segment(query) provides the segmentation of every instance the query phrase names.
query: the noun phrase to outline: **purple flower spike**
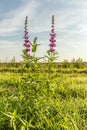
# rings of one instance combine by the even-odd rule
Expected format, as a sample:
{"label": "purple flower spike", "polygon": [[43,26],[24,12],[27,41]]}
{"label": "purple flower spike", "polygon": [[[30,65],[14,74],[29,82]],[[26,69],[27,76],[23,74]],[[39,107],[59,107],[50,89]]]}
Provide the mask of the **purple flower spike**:
{"label": "purple flower spike", "polygon": [[56,38],[55,40],[56,36],[56,35],[54,27],[54,15],[52,15],[52,26],[50,27],[52,27],[50,35],[50,41],[49,39],[50,43],[49,45],[50,47],[49,51],[53,53],[55,52],[54,46],[55,48],[56,46]]}
{"label": "purple flower spike", "polygon": [[24,26],[25,32],[24,30],[25,33],[23,39],[24,37],[24,44],[23,44],[25,47],[25,49],[24,49],[26,53],[26,57],[27,55],[29,58],[30,54],[30,43],[29,39],[27,26],[28,22],[28,17],[26,15],[25,24],[25,28]]}

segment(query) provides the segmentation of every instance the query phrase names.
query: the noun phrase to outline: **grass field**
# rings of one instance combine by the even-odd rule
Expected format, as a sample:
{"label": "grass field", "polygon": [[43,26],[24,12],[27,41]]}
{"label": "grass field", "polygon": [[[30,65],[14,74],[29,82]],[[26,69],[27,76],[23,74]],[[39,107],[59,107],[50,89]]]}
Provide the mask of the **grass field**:
{"label": "grass field", "polygon": [[8,71],[4,71],[0,73],[0,130],[87,130],[87,74],[85,73],[78,73],[79,71],[83,72],[79,69],[74,69],[77,71],[72,71],[68,69],[68,73],[64,73],[67,72],[67,69],[63,69],[65,70],[52,72],[51,73],[40,71],[36,73],[34,72],[25,72],[21,73],[12,71],[12,72]]}

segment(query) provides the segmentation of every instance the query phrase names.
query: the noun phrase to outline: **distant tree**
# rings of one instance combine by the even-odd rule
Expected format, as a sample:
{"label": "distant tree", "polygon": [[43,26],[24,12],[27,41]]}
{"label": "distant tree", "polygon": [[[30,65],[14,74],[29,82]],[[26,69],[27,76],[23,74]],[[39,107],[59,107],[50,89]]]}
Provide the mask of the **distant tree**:
{"label": "distant tree", "polygon": [[79,57],[76,61],[76,67],[79,68],[83,68],[84,67],[84,63],[82,59],[80,58]]}
{"label": "distant tree", "polygon": [[64,60],[62,64],[62,67],[65,68],[69,68],[70,66],[70,64],[68,60]]}
{"label": "distant tree", "polygon": [[80,58],[79,58],[75,60],[75,58],[73,58],[71,62],[71,66],[75,68],[83,68],[85,64],[83,60]]}
{"label": "distant tree", "polygon": [[71,61],[71,66],[69,67],[74,68],[76,67],[76,61],[74,57]]}

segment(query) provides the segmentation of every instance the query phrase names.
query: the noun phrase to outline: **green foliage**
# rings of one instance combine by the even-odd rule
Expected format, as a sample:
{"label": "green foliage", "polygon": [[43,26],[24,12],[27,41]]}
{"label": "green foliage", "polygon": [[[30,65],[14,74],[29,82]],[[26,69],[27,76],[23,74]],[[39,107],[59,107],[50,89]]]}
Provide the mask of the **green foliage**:
{"label": "green foliage", "polygon": [[28,72],[24,73],[8,73],[4,75],[4,73],[0,73],[0,130],[75,130],[82,130],[87,129],[87,105],[86,101],[87,97],[87,79],[86,74],[75,73],[65,74],[60,73],[56,72],[49,76],[49,73],[45,72],[45,71],[40,69],[37,73],[37,71],[31,71],[29,75]]}
{"label": "green foliage", "polygon": [[48,63],[52,63],[59,57],[57,55],[59,54],[56,52],[53,53],[48,50],[47,53],[48,54],[44,56],[48,59]]}
{"label": "green foliage", "polygon": [[32,48],[32,52],[35,53],[37,50],[37,46],[41,45],[39,44],[37,44],[37,37],[35,37],[32,45],[32,42],[31,44]]}
{"label": "green foliage", "polygon": [[50,52],[48,49],[47,54],[46,56],[45,54],[45,58],[47,58],[48,62],[48,70],[47,71],[49,72],[49,76],[51,72],[52,73],[54,71],[53,67],[54,68],[55,61],[58,57],[58,53],[56,52]]}
{"label": "green foliage", "polygon": [[83,68],[85,65],[82,59],[80,58],[79,58],[76,60],[73,58],[71,62],[72,67],[77,68]]}
{"label": "green foliage", "polygon": [[64,68],[78,68],[78,69],[86,67],[86,65],[84,61],[80,58],[77,59],[73,58],[70,63],[68,60],[64,60],[61,64],[61,67]]}
{"label": "green foliage", "polygon": [[64,60],[62,66],[64,68],[69,68],[70,66],[70,64],[68,60]]}

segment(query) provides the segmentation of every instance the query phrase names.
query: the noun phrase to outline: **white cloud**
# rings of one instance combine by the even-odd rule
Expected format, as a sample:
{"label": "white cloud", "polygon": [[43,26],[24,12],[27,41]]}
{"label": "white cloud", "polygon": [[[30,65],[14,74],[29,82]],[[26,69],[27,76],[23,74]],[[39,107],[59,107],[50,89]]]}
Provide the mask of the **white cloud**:
{"label": "white cloud", "polygon": [[6,61],[7,62],[11,61],[11,60],[13,57],[14,55],[17,61],[18,61],[22,60],[22,56],[20,55],[22,55],[23,45],[22,46],[19,42],[18,44],[18,41],[10,41],[0,40],[0,60],[2,61]]}
{"label": "white cloud", "polygon": [[[41,46],[38,48],[38,52],[37,54],[38,56],[42,56],[46,51],[48,47],[49,41],[48,33],[49,35],[51,28],[51,15],[54,14],[55,18],[55,30],[57,33],[57,49],[60,53],[60,56],[61,58],[65,56],[69,58],[70,56],[73,57],[77,55],[80,56],[82,55],[83,56],[82,52],[83,52],[87,50],[87,25],[87,7],[86,9],[87,1],[85,0],[77,0],[79,1],[73,0],[64,0],[58,1],[60,0],[56,0],[52,2],[52,0],[45,0],[46,2],[38,0],[27,0],[24,5],[8,13],[7,14],[1,22],[0,20],[0,36],[7,36],[7,42],[6,39],[2,40],[0,42],[0,54],[1,56],[6,55],[6,56],[11,54],[17,56],[18,58],[18,54],[20,58],[20,56],[22,48],[22,45],[17,41],[12,41],[11,42],[12,36],[11,38],[12,34],[23,33],[19,31],[24,29],[24,22],[26,14],[28,17],[29,15],[29,23],[28,21],[29,31],[30,35],[38,35],[38,39],[39,37],[40,39]],[[47,5],[50,4],[49,2],[53,3],[55,2],[56,4],[51,5]],[[6,47],[9,52],[4,52],[4,49],[6,50]],[[55,8],[54,5],[58,5],[58,8]],[[16,37],[12,39],[17,39],[19,37]],[[85,55],[85,52],[83,57],[87,57]],[[9,40],[8,40],[10,37],[11,39]],[[26,0],[21,0],[24,1]],[[2,52],[3,50],[3,53],[1,53]]]}
{"label": "white cloud", "polygon": [[12,33],[13,33],[19,29],[20,29],[21,26],[23,28],[24,21],[26,16],[29,16],[29,19],[32,18],[36,8],[38,7],[38,2],[37,4],[35,0],[34,0],[30,2],[28,2],[24,5],[21,5],[23,6],[7,14],[8,16],[9,17],[5,19],[5,17],[0,23],[0,33],[2,36],[6,33],[8,32],[9,34]]}
{"label": "white cloud", "polygon": [[0,36],[7,36],[8,34],[12,35],[12,33],[16,32],[18,30],[15,26],[14,28],[0,28]]}
{"label": "white cloud", "polygon": [[12,48],[20,46],[20,43],[19,45],[17,41],[10,41],[4,40],[0,40],[0,50],[1,48],[5,48],[14,47]]}
{"label": "white cloud", "polygon": [[85,36],[86,35],[87,37],[87,24],[79,24],[78,29],[78,33],[79,33],[83,34],[83,32]]}

